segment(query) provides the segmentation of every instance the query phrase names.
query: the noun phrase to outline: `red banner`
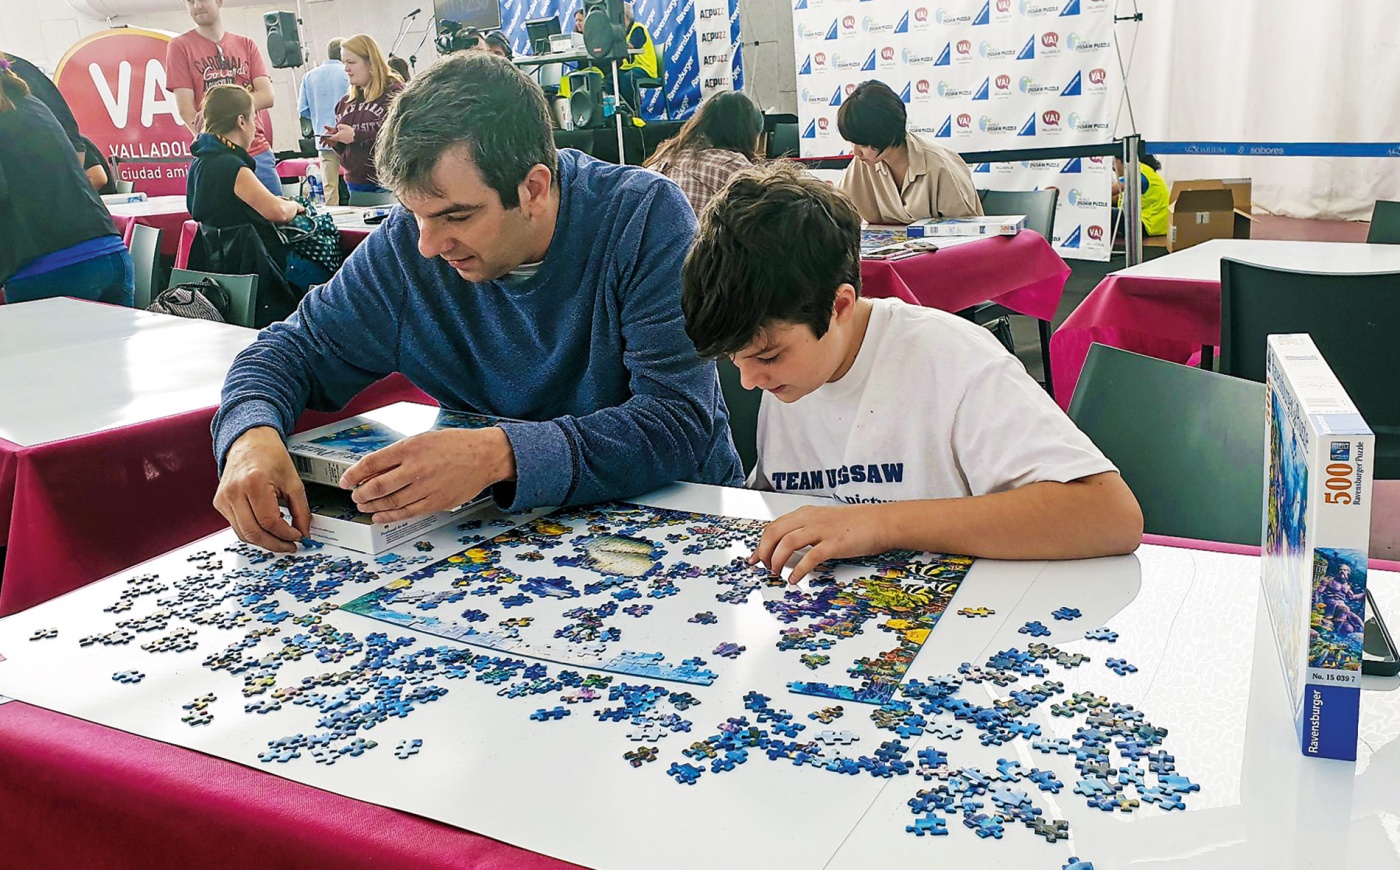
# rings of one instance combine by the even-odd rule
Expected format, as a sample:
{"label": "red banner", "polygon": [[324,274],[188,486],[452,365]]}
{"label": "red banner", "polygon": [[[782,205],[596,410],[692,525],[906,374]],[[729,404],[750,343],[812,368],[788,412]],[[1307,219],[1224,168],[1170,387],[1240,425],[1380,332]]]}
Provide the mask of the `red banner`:
{"label": "red banner", "polygon": [[58,64],[54,80],[74,114],[81,132],[96,143],[113,162],[118,179],[133,182],[135,189],[153,195],[184,194],[192,136],[180,120],[174,96],[166,89],[164,65],[168,43],[174,34],[129,27],[107,30],[74,43]]}

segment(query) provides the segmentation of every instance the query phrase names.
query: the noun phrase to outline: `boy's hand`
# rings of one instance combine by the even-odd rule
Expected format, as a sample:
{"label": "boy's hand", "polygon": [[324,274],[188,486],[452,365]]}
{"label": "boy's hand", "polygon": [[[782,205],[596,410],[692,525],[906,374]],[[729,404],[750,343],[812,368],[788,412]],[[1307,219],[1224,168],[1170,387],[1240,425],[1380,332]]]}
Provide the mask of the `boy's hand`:
{"label": "boy's hand", "polygon": [[829,560],[876,554],[888,549],[882,539],[880,525],[873,512],[877,505],[852,505],[848,506],[806,506],[776,519],[765,528],[759,547],[749,560],[749,564],[763,563],[773,576],[781,576],[782,569],[796,552],[805,547],[810,548],[792,570],[788,579],[790,584],[796,584],[821,563]]}

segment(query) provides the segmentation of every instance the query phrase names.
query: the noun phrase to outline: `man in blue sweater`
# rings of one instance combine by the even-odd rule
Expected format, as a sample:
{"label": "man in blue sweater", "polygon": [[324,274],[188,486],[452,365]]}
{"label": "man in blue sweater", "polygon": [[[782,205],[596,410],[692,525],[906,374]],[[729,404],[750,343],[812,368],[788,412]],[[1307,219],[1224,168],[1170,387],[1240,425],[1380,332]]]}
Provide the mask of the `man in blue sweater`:
{"label": "man in blue sweater", "polygon": [[[379,177],[404,203],[349,259],[332,281],[308,294],[291,318],[268,328],[233,362],[212,429],[222,474],[215,505],[245,542],[288,553],[310,528],[306,498],[283,441],[303,408],[336,409],[380,376],[399,371],[446,407],[520,419],[487,429],[433,431],[400,442],[361,460],[340,481],[375,522],[390,522],[456,506],[490,487],[497,502],[511,509],[590,502],[637,494],[676,479],[735,485],[742,480],[713,363],[700,361],[686,335],[680,307],[680,272],[696,222],[677,186],[649,171],[603,163],[574,151],[555,152],[543,92],[510,63],[484,52],[462,52],[417,77],[394,102],[379,135],[376,156]],[[279,500],[291,510],[290,525],[279,516]]]}

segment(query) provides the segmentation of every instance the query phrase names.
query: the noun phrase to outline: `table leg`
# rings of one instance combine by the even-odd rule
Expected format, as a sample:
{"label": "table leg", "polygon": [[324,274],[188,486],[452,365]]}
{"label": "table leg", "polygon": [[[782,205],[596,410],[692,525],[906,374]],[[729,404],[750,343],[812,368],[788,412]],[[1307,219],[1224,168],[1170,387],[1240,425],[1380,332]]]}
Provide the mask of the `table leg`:
{"label": "table leg", "polygon": [[1209,371],[1213,371],[1214,367],[1215,347],[1210,345],[1203,345],[1201,349],[1200,363],[1199,367],[1204,370]]}
{"label": "table leg", "polygon": [[1049,320],[1037,320],[1041,349],[1043,367],[1044,387],[1053,399],[1055,394],[1054,390],[1050,356],[1051,324]]}

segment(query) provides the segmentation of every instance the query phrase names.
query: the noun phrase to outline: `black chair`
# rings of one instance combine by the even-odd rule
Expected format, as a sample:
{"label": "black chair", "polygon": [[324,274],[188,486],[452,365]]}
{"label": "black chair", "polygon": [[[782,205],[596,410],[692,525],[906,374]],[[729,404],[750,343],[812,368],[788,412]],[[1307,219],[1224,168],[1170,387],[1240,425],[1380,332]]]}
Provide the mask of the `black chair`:
{"label": "black chair", "polygon": [[758,414],[762,394],[760,390],[747,390],[742,386],[738,369],[728,358],[723,356],[716,360],[720,380],[721,390],[727,406],[732,437],[746,476],[753,468],[757,459],[757,446],[756,435]]}
{"label": "black chair", "polygon": [[1400,479],[1400,388],[1395,384],[1400,362],[1400,273],[1306,273],[1255,265],[1226,258],[1221,260],[1221,337],[1220,369],[1223,373],[1260,382],[1265,380],[1267,335],[1307,332],[1376,435],[1375,476],[1380,479]]}
{"label": "black chair", "polygon": [[1392,201],[1378,200],[1375,204],[1366,242],[1373,244],[1400,244],[1400,202]]}
{"label": "black chair", "polygon": [[1095,343],[1089,350],[1068,414],[1120,471],[1142,507],[1145,531],[1150,533],[1258,546],[1261,540],[1265,455],[1265,390],[1262,384],[1146,357]]}
{"label": "black chair", "polygon": [[[1012,191],[978,190],[985,215],[1026,215],[1025,229],[1037,232],[1048,241],[1053,238],[1054,219],[1059,191],[1054,188],[1032,191]],[[1015,313],[1001,305],[987,302],[959,312],[963,316],[991,329],[1013,355],[1016,351],[1007,319]],[[1045,389],[1053,396],[1053,383],[1049,351],[1051,323],[1038,319],[1037,324],[1040,342]]]}
{"label": "black chair", "polygon": [[796,158],[800,156],[800,146],[798,125],[795,121],[791,123],[781,122],[773,125],[773,129],[768,138],[767,157],[771,159],[786,157]]}
{"label": "black chair", "polygon": [[[634,78],[634,85],[638,90],[640,103],[640,92],[644,90],[653,89],[659,90],[663,101],[663,116],[669,120],[670,116],[669,102],[665,86],[667,49],[665,44],[657,44],[656,49],[658,73],[656,77],[648,77],[640,75]],[[639,104],[636,108],[639,115],[641,108]]]}

